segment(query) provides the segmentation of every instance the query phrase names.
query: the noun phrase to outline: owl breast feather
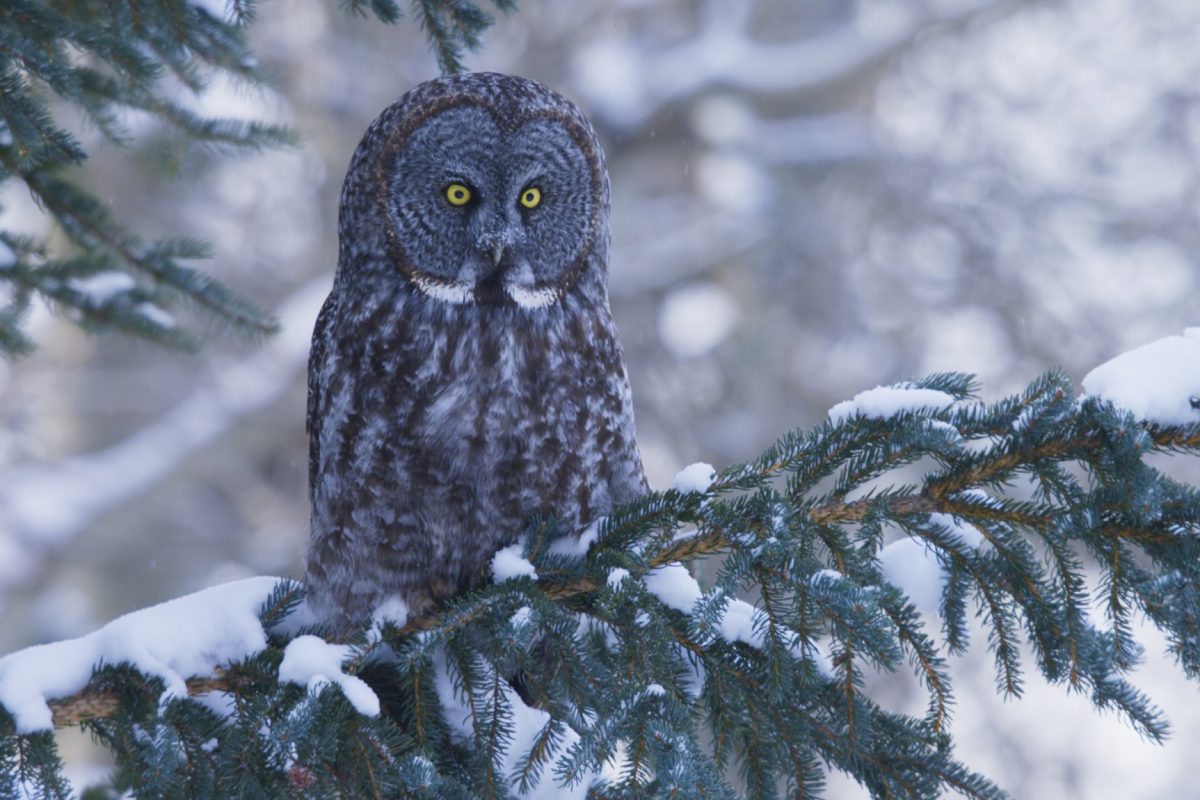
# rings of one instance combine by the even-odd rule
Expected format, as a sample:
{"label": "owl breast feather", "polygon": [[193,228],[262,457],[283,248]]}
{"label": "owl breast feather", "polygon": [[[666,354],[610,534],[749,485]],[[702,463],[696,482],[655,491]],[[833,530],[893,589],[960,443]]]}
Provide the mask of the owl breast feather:
{"label": "owl breast feather", "polygon": [[557,519],[564,533],[574,533],[646,490],[620,349],[607,307],[568,298],[555,307],[534,312],[460,307],[455,315],[426,304],[413,308],[402,299],[373,296],[357,314],[343,306],[340,327],[328,339],[315,369],[309,434],[314,437],[313,534],[308,573],[327,604],[357,618],[394,593],[414,606],[467,588],[481,581],[495,551],[520,539],[535,517]]}

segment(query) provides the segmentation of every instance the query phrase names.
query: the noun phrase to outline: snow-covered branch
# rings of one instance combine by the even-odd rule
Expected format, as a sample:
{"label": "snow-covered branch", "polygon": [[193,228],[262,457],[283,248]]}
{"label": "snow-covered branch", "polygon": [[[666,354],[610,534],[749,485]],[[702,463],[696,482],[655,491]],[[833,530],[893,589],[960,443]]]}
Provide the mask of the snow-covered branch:
{"label": "snow-covered branch", "polygon": [[[1200,615],[1200,566],[1193,551],[1200,526],[1200,493],[1146,465],[1148,452],[1200,452],[1200,374],[1177,365],[1200,363],[1200,332],[1192,330],[1115,358],[1085,379],[1091,395],[1078,398],[1063,374],[1049,373],[1016,395],[988,405],[975,399],[970,376],[946,374],[866,391],[832,409],[825,425],[785,436],[755,460],[719,471],[704,463],[682,470],[672,489],[648,495],[577,535],[544,521],[494,556],[492,582],[419,619],[390,604],[347,643],[327,643],[299,610],[299,586],[265,577],[227,584],[128,615],[85,637],[17,652],[0,660],[0,722],[22,741],[45,743],[50,726],[82,723],[130,762],[148,757],[137,742],[190,741],[186,758],[218,773],[256,747],[265,766],[255,779],[337,787],[366,774],[409,787],[443,781],[505,782],[520,797],[579,796],[608,782],[627,791],[731,794],[718,765],[728,756],[772,781],[815,781],[796,772],[796,763],[827,764],[886,787],[921,786],[920,797],[953,789],[981,799],[1001,796],[994,784],[948,757],[952,687],[944,653],[967,649],[972,605],[979,606],[1003,693],[1021,694],[1026,646],[1046,679],[1084,691],[1095,707],[1114,710],[1152,741],[1166,736],[1166,719],[1126,680],[1140,659],[1131,616],[1142,612],[1166,637],[1186,674],[1200,674],[1200,645],[1191,634]],[[883,712],[863,685],[866,665],[889,672],[907,663],[930,695],[924,719]],[[694,722],[701,716],[733,752],[709,753]],[[189,785],[198,771],[178,765],[154,778]],[[719,555],[702,581],[685,564]],[[1093,594],[1106,608],[1105,624],[1089,613]],[[929,465],[919,482],[905,482],[914,463]],[[885,757],[899,748],[915,757],[898,765]],[[1110,400],[1140,403],[1141,419]],[[1094,591],[1080,553],[1100,576]],[[849,735],[870,725],[872,738]]]}

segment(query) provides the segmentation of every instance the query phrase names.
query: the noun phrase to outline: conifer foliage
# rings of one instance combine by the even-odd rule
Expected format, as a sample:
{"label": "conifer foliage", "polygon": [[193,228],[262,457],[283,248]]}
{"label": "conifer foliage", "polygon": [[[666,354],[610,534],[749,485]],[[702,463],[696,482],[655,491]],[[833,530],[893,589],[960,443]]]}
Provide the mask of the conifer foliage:
{"label": "conifer foliage", "polygon": [[[67,244],[62,247],[0,229],[0,355],[24,354],[35,346],[23,329],[23,321],[35,300],[45,303],[90,330],[117,330],[172,347],[192,349],[198,342],[164,310],[185,301],[207,318],[252,335],[273,333],[276,323],[260,309],[190,263],[211,256],[205,243],[185,237],[145,241],[131,233],[78,178],[88,154],[81,140],[64,128],[64,116],[78,112],[109,141],[122,146],[132,141],[126,121],[130,112],[150,115],[177,130],[183,140],[220,147],[250,149],[282,145],[295,139],[286,128],[258,122],[203,117],[172,98],[180,88],[198,94],[218,74],[257,86],[265,79],[245,43],[246,26],[256,11],[256,0],[200,1],[192,0],[6,0],[0,6],[0,183],[19,180],[56,224]],[[463,47],[474,47],[492,19],[470,0],[415,0],[414,15],[426,31],[443,70],[458,71]],[[346,8],[393,23],[403,17],[397,0],[348,0]],[[500,10],[512,9],[513,0],[496,0]]]}
{"label": "conifer foliage", "polygon": [[[824,425],[786,435],[757,459],[647,497],[604,520],[591,537],[559,536],[551,519],[533,525],[521,548],[532,569],[506,569],[494,584],[457,600],[434,617],[372,627],[343,652],[345,672],[365,681],[380,702],[378,714],[333,682],[284,683],[278,679],[291,642],[320,630],[285,628],[303,591],[290,582],[278,586],[261,611],[269,646],[190,688],[209,700],[161,698],[162,684],[120,664],[100,668],[85,693],[53,704],[57,723],[79,723],[118,758],[112,788],[144,797],[452,797],[734,798],[819,797],[827,770],[842,770],[879,798],[1002,797],[1000,786],[955,760],[952,735],[953,692],[946,657],[969,648],[970,617],[982,619],[1000,693],[1021,695],[1027,645],[1036,670],[1158,741],[1168,733],[1166,720],[1127,679],[1142,654],[1131,632],[1134,615],[1144,615],[1165,633],[1179,666],[1192,678],[1200,674],[1200,493],[1146,464],[1148,454],[1200,451],[1200,424],[1148,424],[1099,397],[1076,397],[1065,374],[1049,373],[1019,394],[991,404],[975,399],[970,377],[945,373],[888,390],[889,409],[865,401],[834,411]],[[67,796],[50,731],[16,735],[13,721],[5,718],[0,746],[0,795],[22,784],[49,798]],[[863,688],[866,672],[911,670],[929,693],[927,712],[915,718],[883,709]]]}

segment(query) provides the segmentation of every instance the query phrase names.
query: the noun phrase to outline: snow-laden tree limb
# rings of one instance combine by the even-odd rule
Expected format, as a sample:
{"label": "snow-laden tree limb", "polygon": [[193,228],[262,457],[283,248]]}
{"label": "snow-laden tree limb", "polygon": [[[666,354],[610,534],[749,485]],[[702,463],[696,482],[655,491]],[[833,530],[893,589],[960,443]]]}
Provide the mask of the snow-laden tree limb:
{"label": "snow-laden tree limb", "polygon": [[[1142,614],[1162,631],[1185,674],[1200,674],[1200,493],[1146,464],[1147,453],[1200,453],[1200,377],[1178,365],[1200,363],[1200,332],[1190,332],[1122,356],[1084,379],[1093,395],[1077,398],[1066,376],[1050,372],[1019,394],[991,404],[975,400],[971,378],[950,373],[861,393],[812,430],[788,434],[755,460],[719,471],[697,464],[681,473],[674,487],[620,509],[579,536],[543,519],[497,557],[497,580],[420,619],[390,607],[348,644],[329,644],[290,614],[299,597],[296,585],[232,584],[121,619],[93,635],[0,659],[0,698],[15,718],[0,748],[27,741],[33,749],[13,762],[54,772],[45,730],[82,721],[132,767],[161,753],[128,733],[185,740],[186,759],[127,785],[143,789],[187,786],[193,773],[233,768],[222,748],[261,753],[260,783],[305,781],[332,792],[369,773],[372,786],[441,786],[452,793],[568,791],[734,796],[725,766],[739,767],[738,791],[764,798],[780,780],[799,793],[817,788],[826,764],[852,775],[877,795],[1001,797],[996,785],[954,760],[950,748],[954,694],[945,656],[969,648],[969,615],[981,613],[1001,694],[1021,695],[1027,646],[1041,675],[1115,711],[1152,741],[1167,736],[1166,718],[1127,680],[1142,656],[1131,621]],[[906,664],[928,691],[928,712],[919,718],[885,712],[864,689],[864,669],[895,670]],[[1146,401],[1143,420],[1108,401],[1132,388]],[[203,608],[217,619],[170,626],[171,608]],[[715,556],[713,577],[702,586],[684,563]],[[220,638],[227,607],[241,635]],[[281,761],[273,754],[283,740],[292,748]],[[1093,599],[1104,608],[1105,620],[1092,618]],[[87,681],[95,662],[110,664]],[[364,748],[345,748],[358,735]]]}

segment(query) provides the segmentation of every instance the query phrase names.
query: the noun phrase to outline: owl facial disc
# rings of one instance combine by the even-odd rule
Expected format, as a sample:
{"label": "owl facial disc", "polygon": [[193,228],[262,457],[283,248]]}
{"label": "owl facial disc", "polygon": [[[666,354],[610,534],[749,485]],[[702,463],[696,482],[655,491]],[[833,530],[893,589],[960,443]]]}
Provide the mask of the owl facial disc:
{"label": "owl facial disc", "polygon": [[606,188],[601,157],[586,123],[559,107],[514,110],[492,105],[490,97],[462,96],[435,112],[414,119],[411,128],[401,127],[390,148],[382,184],[393,263],[417,291],[434,300],[455,305],[510,306],[526,309],[545,309],[559,302],[587,270],[605,268],[592,254],[607,223]]}
{"label": "owl facial disc", "polygon": [[435,274],[417,270],[410,277],[414,286],[424,295],[436,300],[457,305],[469,303],[493,303],[505,299],[524,309],[543,309],[557,302],[562,296],[561,289],[553,285],[540,283],[523,246],[528,235],[524,221],[517,219],[511,214],[502,214],[496,223],[489,227],[468,250],[453,278],[447,279]]}

